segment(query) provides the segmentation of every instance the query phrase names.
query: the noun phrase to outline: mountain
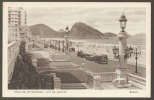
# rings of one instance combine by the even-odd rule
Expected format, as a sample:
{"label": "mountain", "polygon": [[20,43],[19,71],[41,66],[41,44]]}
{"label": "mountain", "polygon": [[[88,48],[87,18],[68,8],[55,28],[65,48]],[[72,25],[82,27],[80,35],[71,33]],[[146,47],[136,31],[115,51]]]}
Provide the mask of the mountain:
{"label": "mountain", "polygon": [[63,33],[66,31],[64,29],[60,29],[56,32]]}
{"label": "mountain", "polygon": [[[72,39],[102,39],[104,37],[103,33],[102,33],[99,31],[90,26],[85,24],[86,23],[77,22],[79,23],[75,23],[72,27],[68,34],[70,35],[68,36]],[[64,29],[61,29],[57,31],[54,30],[48,26],[44,24],[38,24],[30,26],[30,31],[33,37],[34,36],[44,37],[53,38],[63,38],[65,35],[66,34]]]}
{"label": "mountain", "polygon": [[116,37],[118,35],[110,32],[107,32],[103,34],[105,35],[103,36],[108,37]]}
{"label": "mountain", "polygon": [[59,33],[48,26],[44,24],[37,24],[35,25],[30,26],[30,31],[33,37],[34,36],[45,37],[56,38],[54,37],[59,37],[60,35],[61,34],[57,34]]}
{"label": "mountain", "polygon": [[69,34],[70,38],[75,39],[99,39],[103,38],[104,35],[102,35],[104,34],[99,31],[88,25],[84,23],[79,22],[74,24],[69,32]]}

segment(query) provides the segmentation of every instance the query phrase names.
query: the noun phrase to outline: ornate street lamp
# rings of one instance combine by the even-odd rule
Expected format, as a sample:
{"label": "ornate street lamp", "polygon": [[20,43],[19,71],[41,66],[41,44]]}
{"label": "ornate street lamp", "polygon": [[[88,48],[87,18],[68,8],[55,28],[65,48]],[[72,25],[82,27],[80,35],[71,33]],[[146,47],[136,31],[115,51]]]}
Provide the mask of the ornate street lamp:
{"label": "ornate street lamp", "polygon": [[54,48],[56,51],[56,41],[54,39]]}
{"label": "ornate street lamp", "polygon": [[121,43],[124,44],[119,46],[121,46],[120,52],[119,50],[120,49],[118,49],[114,46],[113,50],[114,58],[119,59],[119,52],[122,54],[120,55],[124,55],[124,59],[126,60],[128,58],[132,56],[130,55],[134,52],[132,52],[133,50],[130,45],[130,48],[128,48],[126,41],[127,36],[128,38],[127,34],[124,29],[126,28],[126,26],[127,20],[125,15],[124,14],[123,12],[119,20],[121,29],[121,31],[118,36],[120,43],[121,44]]}
{"label": "ornate street lamp", "polygon": [[126,32],[123,30],[125,29],[127,20],[124,14],[124,13],[123,11],[121,18],[119,19],[121,30],[122,28],[122,32]]}
{"label": "ornate street lamp", "polygon": [[125,53],[124,58],[127,59],[128,59],[131,52],[129,48],[128,49],[128,45],[126,49],[125,48]]}
{"label": "ornate street lamp", "polygon": [[59,52],[60,50],[60,39],[59,41]]}
{"label": "ornate street lamp", "polygon": [[[125,50],[125,53],[124,58],[127,59],[131,57],[134,52],[133,48],[130,46],[131,47],[127,47]],[[114,57],[115,59],[119,59],[119,48],[115,46],[114,47],[112,50],[113,50]]]}
{"label": "ornate street lamp", "polygon": [[127,65],[127,61],[126,59],[129,53],[130,53],[128,48],[127,45],[127,40],[128,36],[124,29],[126,28],[126,24],[127,20],[125,14],[124,16],[124,12],[119,19],[121,30],[117,37],[119,40],[119,46],[118,46],[119,48],[114,47],[113,49],[113,53],[115,57],[113,58],[118,58],[118,68],[116,69],[117,77],[115,80],[115,85],[119,87],[119,86],[122,87],[123,87],[123,84],[125,84],[127,79],[128,72]]}
{"label": "ornate street lamp", "polygon": [[57,40],[55,40],[55,50],[57,50]]}
{"label": "ornate street lamp", "polygon": [[63,47],[62,51],[64,52],[64,39],[62,42]]}
{"label": "ornate street lamp", "polygon": [[119,41],[119,48],[117,48],[114,46],[113,50],[114,58],[118,58],[119,62],[118,63],[118,68],[116,69],[117,77],[115,80],[116,85],[115,83],[115,85],[119,87],[125,87],[125,84],[127,87],[127,83],[125,82],[128,82],[128,74],[127,63],[127,59],[130,58],[133,53],[137,56],[135,58],[136,60],[136,71],[135,71],[137,74],[137,59],[138,59],[137,55],[140,53],[137,53],[137,49],[136,48],[135,54],[134,52],[133,48],[130,46],[129,48],[127,45],[127,40],[128,36],[126,31],[125,33],[126,24],[127,20],[125,15],[123,14],[125,13],[123,13],[119,20],[120,24],[121,30],[117,37],[118,37]]}
{"label": "ornate street lamp", "polygon": [[66,35],[68,36],[69,29],[68,26],[64,29],[66,30]]}
{"label": "ornate street lamp", "polygon": [[51,47],[51,39],[50,41],[50,49]]}
{"label": "ornate street lamp", "polygon": [[133,52],[133,49],[130,45],[129,51],[130,49],[130,58]]}
{"label": "ornate street lamp", "polygon": [[141,55],[141,51],[138,51],[137,47],[136,50],[135,49],[134,54],[137,56],[135,58],[136,62],[135,73],[138,73],[138,66],[137,65],[138,55]]}
{"label": "ornate street lamp", "polygon": [[118,49],[115,45],[114,48],[111,50],[113,50],[114,58],[116,58],[116,60],[119,56],[119,47]]}
{"label": "ornate street lamp", "polygon": [[76,45],[78,48],[78,53],[79,51],[79,41],[77,45]]}
{"label": "ornate street lamp", "polygon": [[45,47],[45,39],[44,41],[44,49]]}
{"label": "ornate street lamp", "polygon": [[34,47],[34,39],[32,40],[33,42],[33,49]]}
{"label": "ornate street lamp", "polygon": [[65,49],[65,53],[68,53],[69,51],[69,38],[68,34],[69,30],[68,25],[65,29],[66,33],[65,37],[64,35],[66,45]]}

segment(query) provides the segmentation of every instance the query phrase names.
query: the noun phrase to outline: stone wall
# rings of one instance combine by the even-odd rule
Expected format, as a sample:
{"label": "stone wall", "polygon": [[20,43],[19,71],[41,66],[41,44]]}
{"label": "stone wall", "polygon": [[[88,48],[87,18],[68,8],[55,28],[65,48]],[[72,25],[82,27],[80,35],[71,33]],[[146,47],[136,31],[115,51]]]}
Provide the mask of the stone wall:
{"label": "stone wall", "polygon": [[18,41],[14,41],[16,42],[13,42],[9,44],[8,45],[8,55],[7,60],[8,58],[8,80],[9,82],[12,76],[15,62],[17,56],[19,52],[19,46],[20,42]]}

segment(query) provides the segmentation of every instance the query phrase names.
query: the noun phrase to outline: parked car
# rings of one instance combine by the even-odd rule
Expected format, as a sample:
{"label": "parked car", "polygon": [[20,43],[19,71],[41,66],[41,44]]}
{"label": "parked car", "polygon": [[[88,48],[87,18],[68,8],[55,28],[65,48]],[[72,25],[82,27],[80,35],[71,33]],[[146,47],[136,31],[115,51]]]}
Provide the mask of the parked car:
{"label": "parked car", "polygon": [[90,61],[94,61],[94,58],[95,56],[91,54],[87,54],[86,57],[86,59]]}
{"label": "parked car", "polygon": [[86,58],[86,53],[82,52],[80,57],[82,58]]}
{"label": "parked car", "polygon": [[102,64],[107,64],[108,63],[108,59],[107,55],[98,55],[94,57],[94,61],[97,63]]}
{"label": "parked car", "polygon": [[78,51],[77,56],[81,57],[82,51]]}
{"label": "parked car", "polygon": [[74,49],[73,47],[68,50],[71,52],[75,52],[75,47]]}
{"label": "parked car", "polygon": [[82,58],[86,58],[86,54],[82,51],[78,51],[77,56],[81,57]]}

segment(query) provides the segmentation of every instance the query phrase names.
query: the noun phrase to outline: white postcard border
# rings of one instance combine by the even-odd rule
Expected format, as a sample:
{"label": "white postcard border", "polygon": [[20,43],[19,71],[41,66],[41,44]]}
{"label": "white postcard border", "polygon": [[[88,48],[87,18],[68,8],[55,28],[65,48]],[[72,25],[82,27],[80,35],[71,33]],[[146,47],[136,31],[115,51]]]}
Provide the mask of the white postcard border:
{"label": "white postcard border", "polygon": [[[94,2],[69,2],[69,5],[68,2],[33,2],[4,2],[3,5],[3,57],[2,76],[2,96],[5,97],[59,97],[57,98],[64,97],[80,97],[78,98],[87,97],[111,97],[109,98],[118,97],[150,97],[151,95],[151,50],[151,3],[147,3],[143,2],[142,3],[134,2],[120,2],[98,2],[100,3]],[[146,66],[146,89],[144,90],[89,90],[91,89],[87,90],[8,90],[8,67],[7,60],[8,34],[8,19],[8,12],[7,8],[10,6],[15,7],[60,7],[145,7],[146,9]],[[130,93],[131,91],[135,93]]]}

